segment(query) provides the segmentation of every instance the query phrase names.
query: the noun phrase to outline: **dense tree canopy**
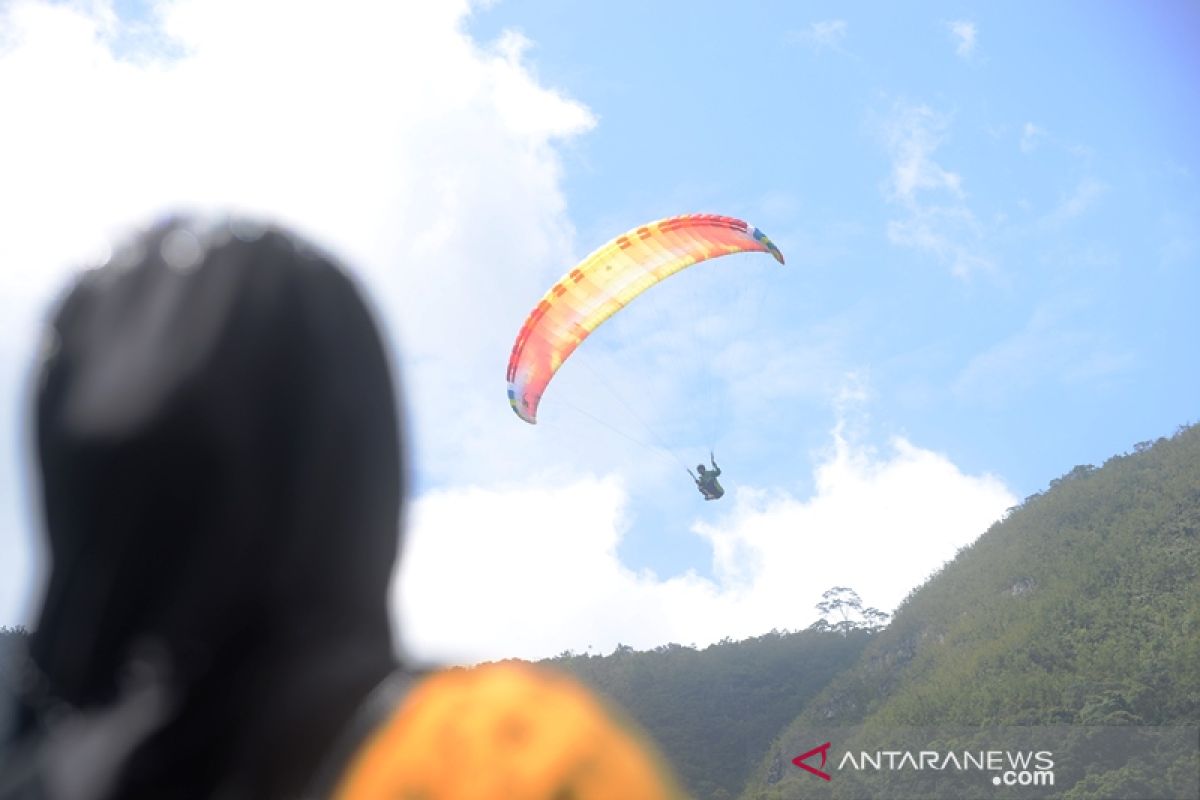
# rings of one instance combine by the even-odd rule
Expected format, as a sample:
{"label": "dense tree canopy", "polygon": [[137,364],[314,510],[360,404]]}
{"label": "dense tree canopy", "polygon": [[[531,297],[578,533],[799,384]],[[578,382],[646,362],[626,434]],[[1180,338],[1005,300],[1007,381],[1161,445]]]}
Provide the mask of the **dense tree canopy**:
{"label": "dense tree canopy", "polygon": [[[789,727],[795,731],[815,724],[891,728],[911,726],[1133,726],[1196,725],[1200,720],[1200,427],[1194,426],[1111,459],[1100,468],[1080,464],[1017,507],[902,603],[889,627],[874,638],[855,667],[834,680]],[[1137,792],[1159,792],[1173,770],[1187,771],[1187,764],[1148,762],[1080,779],[1071,796],[1144,796]],[[787,756],[786,731],[762,762],[743,797],[759,799],[791,796],[786,786],[794,774],[772,768]],[[1116,786],[1143,787],[1132,794],[1104,794]]]}
{"label": "dense tree canopy", "polygon": [[563,655],[549,663],[572,673],[631,714],[656,739],[694,797],[724,800],[738,795],[765,748],[777,734],[833,676],[853,663],[871,636],[867,630],[856,629],[844,631],[775,632],[736,643],[727,639],[702,650],[671,643],[643,653],[621,645],[609,656]]}

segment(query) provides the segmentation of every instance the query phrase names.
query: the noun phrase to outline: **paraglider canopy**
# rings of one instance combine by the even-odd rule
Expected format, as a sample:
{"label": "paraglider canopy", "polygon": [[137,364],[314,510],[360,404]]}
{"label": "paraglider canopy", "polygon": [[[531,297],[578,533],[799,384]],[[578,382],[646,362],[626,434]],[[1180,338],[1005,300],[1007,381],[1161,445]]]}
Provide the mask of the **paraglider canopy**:
{"label": "paraglider canopy", "polygon": [[701,261],[741,252],[769,252],[781,265],[785,257],[772,241],[757,228],[737,218],[711,214],[694,214],[673,217],[646,224],[613,239],[584,259],[553,285],[527,317],[514,342],[507,372],[509,402],[519,417],[534,425],[542,395],[555,372],[593,330],[633,299],[668,276]]}

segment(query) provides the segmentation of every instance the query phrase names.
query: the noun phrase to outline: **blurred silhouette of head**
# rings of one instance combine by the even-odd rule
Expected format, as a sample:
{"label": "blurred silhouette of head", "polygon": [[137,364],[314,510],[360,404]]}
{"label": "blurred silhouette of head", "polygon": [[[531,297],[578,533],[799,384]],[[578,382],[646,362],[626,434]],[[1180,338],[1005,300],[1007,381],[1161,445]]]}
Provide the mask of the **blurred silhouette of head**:
{"label": "blurred silhouette of head", "polygon": [[[396,398],[385,347],[361,294],[332,258],[282,229],[231,219],[203,222],[176,218],[157,225],[117,251],[106,265],[83,274],[55,313],[38,379],[36,434],[51,571],[30,649],[46,694],[58,705],[85,713],[117,704],[129,674],[153,662],[172,699],[171,711],[123,764],[115,793],[122,796],[271,797],[295,794],[356,703],[395,665],[386,599],[398,545],[403,476]],[[23,731],[46,726],[33,702],[25,704]]]}

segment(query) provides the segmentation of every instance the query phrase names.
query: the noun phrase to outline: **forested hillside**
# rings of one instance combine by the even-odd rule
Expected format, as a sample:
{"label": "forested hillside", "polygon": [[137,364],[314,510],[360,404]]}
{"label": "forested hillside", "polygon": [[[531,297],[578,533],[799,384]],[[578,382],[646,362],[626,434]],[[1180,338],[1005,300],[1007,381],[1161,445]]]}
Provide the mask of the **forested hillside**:
{"label": "forested hillside", "polygon": [[[799,716],[765,756],[743,796],[755,800],[821,794],[835,789],[800,782],[805,773],[790,766],[794,742],[788,732],[819,727],[1006,726],[1068,725],[1127,726],[1196,725],[1200,720],[1200,427],[1194,425],[1158,442],[1137,444],[1133,453],[1114,457],[1099,468],[1078,465],[1042,493],[1026,499],[904,602],[888,628],[873,639],[854,668],[836,679]],[[1188,761],[1150,763],[1080,780],[1065,796],[1149,797],[1170,795],[1169,773],[1195,773],[1194,752]]]}
{"label": "forested hillside", "polygon": [[694,797],[721,800],[737,796],[767,747],[778,733],[833,676],[853,664],[872,634],[862,628],[840,632],[820,631],[769,634],[739,642],[725,641],[702,650],[672,644],[642,653],[622,646],[609,656],[565,655],[546,663],[567,670],[626,710],[654,737]]}

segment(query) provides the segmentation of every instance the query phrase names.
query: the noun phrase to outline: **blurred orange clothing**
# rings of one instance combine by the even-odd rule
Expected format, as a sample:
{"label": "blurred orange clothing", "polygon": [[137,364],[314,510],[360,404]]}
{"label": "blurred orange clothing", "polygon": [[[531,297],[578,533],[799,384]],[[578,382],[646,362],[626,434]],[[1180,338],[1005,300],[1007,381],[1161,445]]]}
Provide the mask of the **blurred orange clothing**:
{"label": "blurred orange clothing", "polygon": [[413,687],[392,715],[365,741],[351,759],[334,795],[337,800],[540,800],[669,800],[683,797],[653,746],[573,679],[521,662],[505,662],[468,669],[452,669],[433,674]]}

